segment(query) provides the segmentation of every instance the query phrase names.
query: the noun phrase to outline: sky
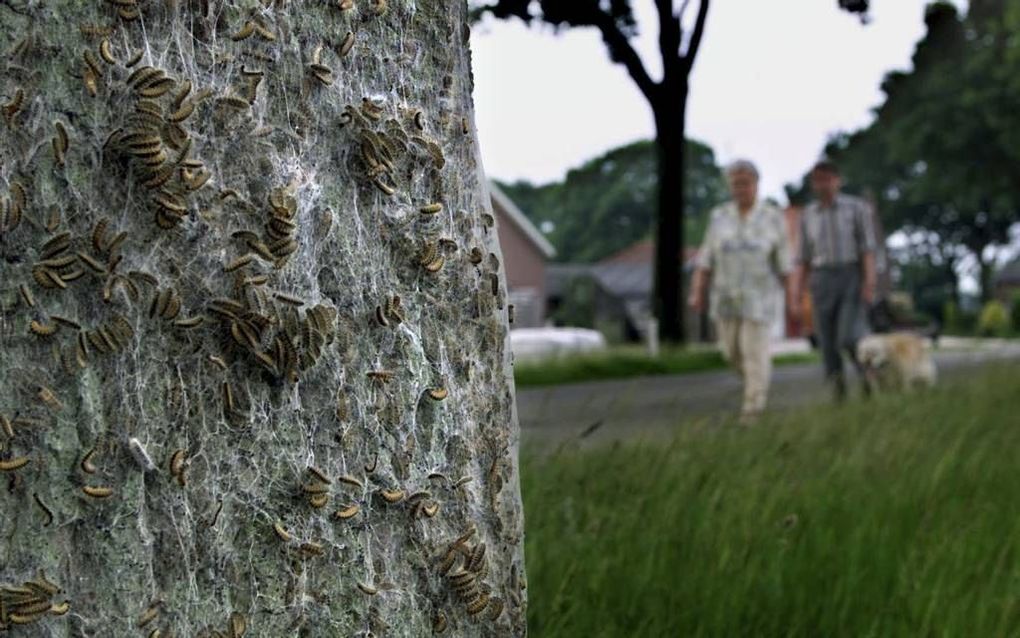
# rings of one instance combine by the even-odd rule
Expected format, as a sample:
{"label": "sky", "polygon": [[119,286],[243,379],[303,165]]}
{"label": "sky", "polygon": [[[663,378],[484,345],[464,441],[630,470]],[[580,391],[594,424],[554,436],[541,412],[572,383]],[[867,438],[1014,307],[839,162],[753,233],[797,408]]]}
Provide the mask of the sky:
{"label": "sky", "polygon": [[[923,35],[924,0],[872,0],[872,22],[864,27],[856,16],[837,9],[837,0],[714,0],[709,13],[705,37],[692,74],[688,116],[688,136],[709,143],[723,163],[742,157],[755,161],[762,175],[762,194],[785,202],[782,185],[799,180],[819,155],[830,133],[867,126],[873,108],[881,102],[880,81],[889,70],[909,68],[914,45]],[[560,179],[566,171],[616,146],[654,136],[650,109],[623,67],[610,62],[604,45],[594,28],[553,33],[548,27],[527,27],[519,21],[495,21],[490,18],[475,27],[472,34],[476,118],[483,160],[489,176],[510,182],[522,178],[539,184]],[[657,28],[652,0],[633,0],[641,32],[635,44],[653,78],[660,78],[661,60],[656,51]]]}

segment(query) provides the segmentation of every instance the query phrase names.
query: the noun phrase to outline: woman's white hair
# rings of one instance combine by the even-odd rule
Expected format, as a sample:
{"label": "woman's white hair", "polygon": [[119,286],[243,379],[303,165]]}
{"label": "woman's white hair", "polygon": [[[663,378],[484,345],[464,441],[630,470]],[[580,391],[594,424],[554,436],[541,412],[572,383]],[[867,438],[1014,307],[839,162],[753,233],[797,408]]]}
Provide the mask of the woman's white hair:
{"label": "woman's white hair", "polygon": [[757,180],[760,178],[759,173],[757,168],[753,162],[745,159],[738,159],[729,164],[726,169],[726,174],[728,177],[738,173],[746,173],[752,175]]}

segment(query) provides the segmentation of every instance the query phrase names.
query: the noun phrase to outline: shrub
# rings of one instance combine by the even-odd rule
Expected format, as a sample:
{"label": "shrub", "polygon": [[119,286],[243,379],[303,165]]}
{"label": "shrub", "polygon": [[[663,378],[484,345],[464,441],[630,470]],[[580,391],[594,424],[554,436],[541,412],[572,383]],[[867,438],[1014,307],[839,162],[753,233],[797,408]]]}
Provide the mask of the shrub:
{"label": "shrub", "polygon": [[952,334],[962,334],[968,331],[966,326],[960,309],[957,303],[953,301],[948,301],[944,303],[943,312],[943,324],[945,332]]}
{"label": "shrub", "polygon": [[570,279],[561,304],[554,314],[555,325],[588,328],[594,328],[595,318],[596,289],[594,280],[588,276],[578,276]]}
{"label": "shrub", "polygon": [[1002,302],[995,300],[991,300],[984,305],[979,316],[978,321],[977,331],[980,336],[988,336],[1003,337],[1008,335],[1011,329],[1010,322],[1010,317],[1006,307]]}

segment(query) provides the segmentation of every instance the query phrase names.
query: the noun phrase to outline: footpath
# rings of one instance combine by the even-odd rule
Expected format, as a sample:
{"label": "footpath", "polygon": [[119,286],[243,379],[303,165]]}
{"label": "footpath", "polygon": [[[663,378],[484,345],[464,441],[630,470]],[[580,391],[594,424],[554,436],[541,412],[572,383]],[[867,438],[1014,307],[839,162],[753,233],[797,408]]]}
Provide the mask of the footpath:
{"label": "footpath", "polygon": [[[693,418],[722,418],[736,413],[739,408],[741,385],[736,373],[727,370],[671,376],[644,377],[522,389],[516,394],[523,444],[544,446],[577,440],[584,444],[609,442],[615,440],[666,435],[680,424]],[[974,340],[946,337],[933,352],[941,381],[968,374],[979,368],[999,362],[1020,361],[1020,341]],[[769,400],[771,409],[780,410],[828,399],[819,363],[780,366],[774,368]],[[792,344],[783,352],[792,351],[803,346]]]}

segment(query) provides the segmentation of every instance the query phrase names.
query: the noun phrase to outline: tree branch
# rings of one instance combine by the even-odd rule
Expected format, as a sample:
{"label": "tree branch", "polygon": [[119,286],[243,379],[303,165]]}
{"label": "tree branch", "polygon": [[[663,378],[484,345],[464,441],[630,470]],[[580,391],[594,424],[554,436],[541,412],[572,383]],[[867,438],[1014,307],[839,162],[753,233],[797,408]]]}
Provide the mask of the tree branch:
{"label": "tree branch", "polygon": [[689,75],[691,71],[702,41],[710,0],[700,0],[699,12],[696,20],[691,39],[684,57],[684,68],[687,75]]}
{"label": "tree branch", "polygon": [[[682,60],[680,53],[680,48],[682,33],[681,19],[683,7],[680,14],[673,14],[673,0],[655,0],[659,21],[659,47],[662,58],[664,75],[663,80],[674,77],[676,71]],[[686,0],[683,6],[686,7]]]}
{"label": "tree branch", "polygon": [[472,21],[477,21],[485,13],[490,13],[495,17],[499,19],[505,19],[511,17],[518,17],[526,23],[530,23],[531,17],[529,10],[532,0],[496,0],[495,3],[482,5],[474,8],[469,11],[469,16]]}
{"label": "tree branch", "polygon": [[[639,56],[628,40],[628,36],[621,24],[627,22],[631,17],[629,10],[622,10],[623,5],[608,9],[601,8],[599,0],[570,0],[566,3],[559,0],[545,0],[540,3],[543,10],[540,19],[556,27],[563,24],[573,27],[590,26],[598,29],[608,49],[612,60],[623,65],[648,101],[654,102],[657,85],[648,74]],[[495,0],[476,9],[479,15],[488,11],[498,18],[515,16],[529,23],[533,16],[529,12],[533,0]],[[679,37],[675,48],[679,49]]]}
{"label": "tree branch", "polygon": [[612,16],[598,10],[597,16],[593,16],[592,23],[601,32],[603,39],[610,51],[611,58],[616,62],[622,63],[645,97],[650,103],[654,103],[657,85],[648,74],[639,56],[626,37],[617,25]]}

